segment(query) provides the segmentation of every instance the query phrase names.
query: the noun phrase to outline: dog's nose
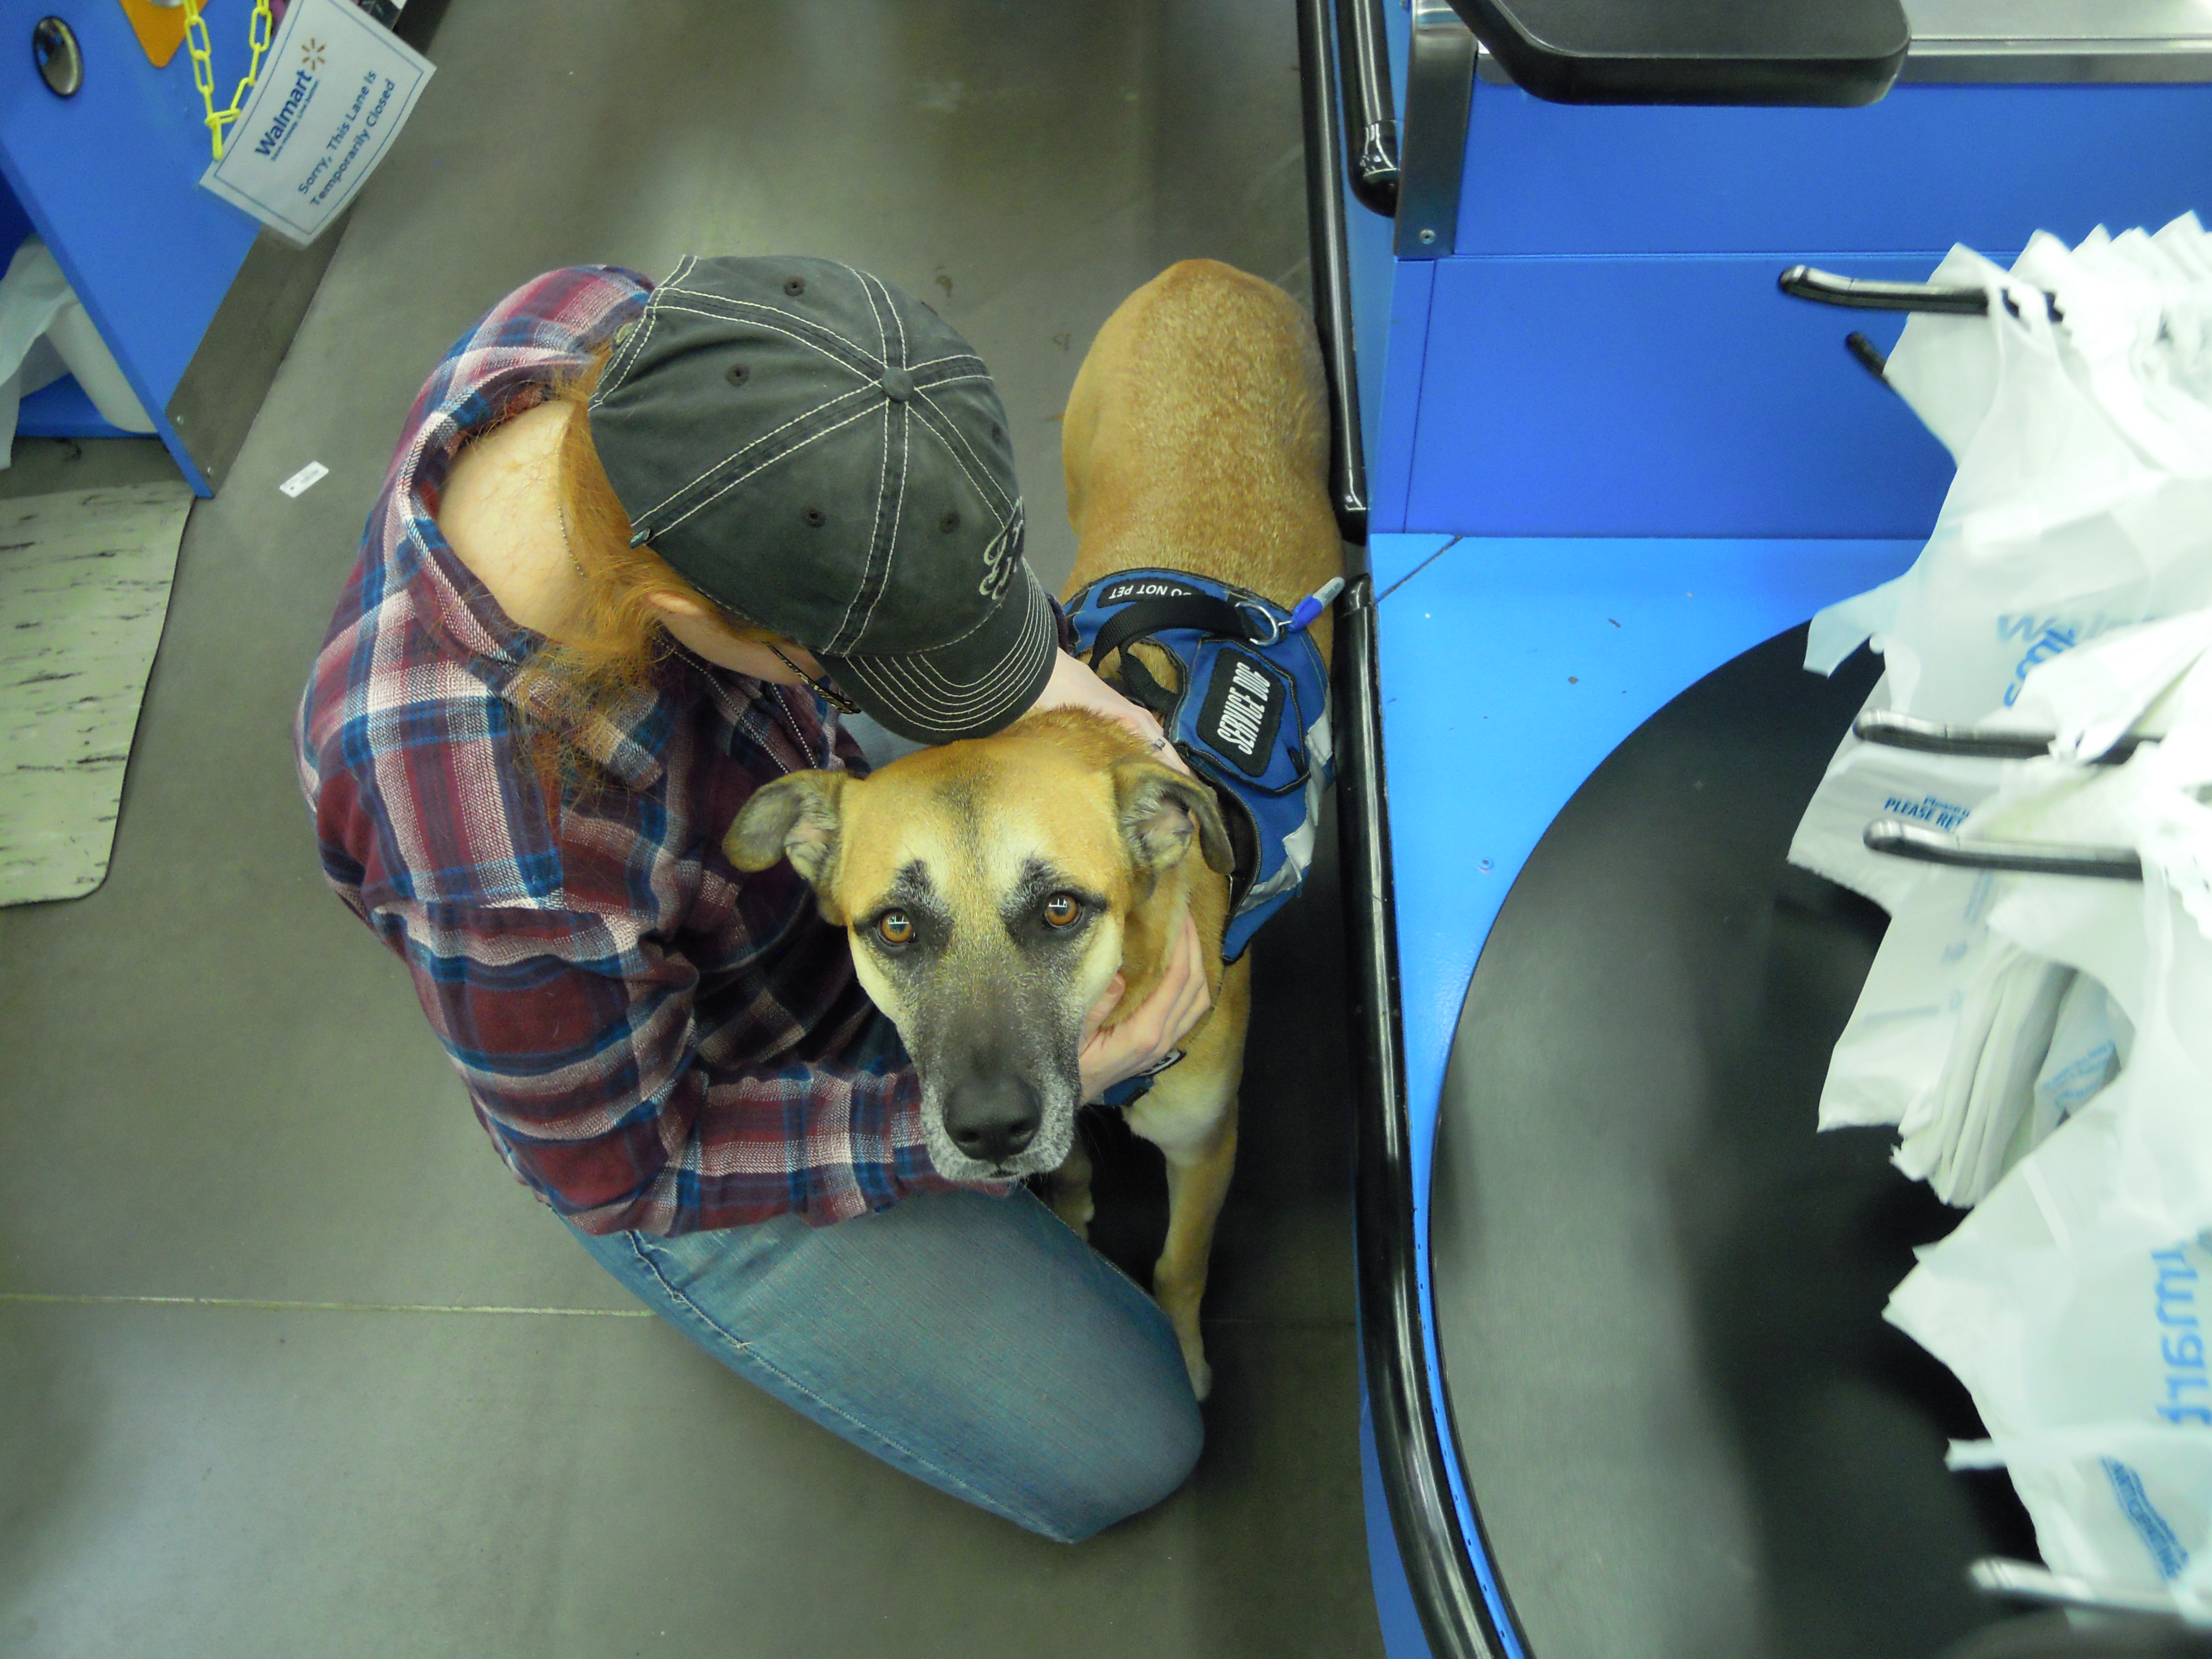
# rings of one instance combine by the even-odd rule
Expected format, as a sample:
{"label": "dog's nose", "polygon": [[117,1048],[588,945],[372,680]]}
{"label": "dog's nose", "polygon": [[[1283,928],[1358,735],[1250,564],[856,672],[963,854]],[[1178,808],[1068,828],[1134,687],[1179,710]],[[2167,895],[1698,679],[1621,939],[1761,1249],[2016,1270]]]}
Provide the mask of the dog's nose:
{"label": "dog's nose", "polygon": [[1029,1083],[1009,1073],[999,1073],[974,1077],[954,1086],[946,1097],[945,1121],[948,1133],[963,1155],[996,1165],[1030,1146],[1042,1121],[1037,1093]]}

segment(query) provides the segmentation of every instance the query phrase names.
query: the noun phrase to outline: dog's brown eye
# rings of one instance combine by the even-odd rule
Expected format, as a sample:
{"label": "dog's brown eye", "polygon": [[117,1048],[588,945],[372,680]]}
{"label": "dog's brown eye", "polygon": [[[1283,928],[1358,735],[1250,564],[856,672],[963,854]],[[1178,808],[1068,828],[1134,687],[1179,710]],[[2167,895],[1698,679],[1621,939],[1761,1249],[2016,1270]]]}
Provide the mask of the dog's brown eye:
{"label": "dog's brown eye", "polygon": [[884,913],[878,920],[875,927],[879,937],[886,943],[896,945],[910,942],[914,933],[913,925],[908,915],[902,911],[892,910]]}
{"label": "dog's brown eye", "polygon": [[1065,893],[1055,893],[1048,898],[1043,907],[1043,915],[1048,925],[1054,928],[1065,928],[1075,921],[1081,914],[1080,903],[1073,896]]}

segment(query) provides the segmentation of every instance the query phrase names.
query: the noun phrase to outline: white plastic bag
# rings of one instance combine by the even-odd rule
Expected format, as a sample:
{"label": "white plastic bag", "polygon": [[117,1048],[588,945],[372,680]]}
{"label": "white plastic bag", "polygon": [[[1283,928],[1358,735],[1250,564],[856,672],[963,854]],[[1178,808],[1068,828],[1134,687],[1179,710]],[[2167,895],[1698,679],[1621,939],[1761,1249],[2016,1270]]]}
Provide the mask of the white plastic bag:
{"label": "white plastic bag", "polygon": [[[1820,1104],[1820,1125],[1896,1124],[1899,1165],[1954,1204],[1970,1204],[2118,1074],[2146,997],[2142,894],[2129,884],[1979,874],[1884,859],[1893,921],[1832,1060]],[[2120,768],[2057,758],[1992,766],[2002,781],[1979,806],[1941,825],[1970,836],[2136,848],[2204,926],[2212,928],[2212,815],[2200,794],[2212,777],[2212,614],[2199,612],[2111,633],[2033,672],[2014,706],[1982,723],[2056,732],[2058,750],[2093,757],[2129,730],[2162,736]]]}
{"label": "white plastic bag", "polygon": [[0,468],[7,465],[21,398],[71,373],[105,421],[125,431],[149,434],[155,428],[45,244],[33,236],[17,248],[0,283]]}
{"label": "white plastic bag", "polygon": [[[2139,1031],[2124,1070],[2015,1166],[1947,1239],[1921,1253],[1919,1264],[1892,1297],[1887,1316],[1948,1364],[1967,1387],[2036,1526],[2039,1547],[2051,1569],[2124,1592],[2160,1591],[2200,1607],[2212,1581],[2187,1572],[2212,1538],[2212,941],[2152,857],[2142,884],[2087,883],[2124,893],[2136,906],[2143,1006]],[[1990,907],[1990,926],[2024,935],[2013,942],[2063,952],[2079,939],[2033,927],[2069,913],[2021,909],[2011,894]]]}
{"label": "white plastic bag", "polygon": [[1906,1174],[1927,1182],[1945,1201],[1966,1206],[1978,1200],[2033,1141],[2038,1079],[2047,1062],[2062,1008],[2076,977],[2072,969],[2027,950],[1990,930],[1989,914],[2014,878],[2000,875],[1923,869],[1917,886],[1899,904],[1850,1021],[1834,1048],[1820,1103],[1820,1127],[1895,1123],[1901,1133],[1894,1160]]}
{"label": "white plastic bag", "polygon": [[[1885,656],[1885,673],[1869,705],[1949,723],[1974,724],[2016,702],[2034,670],[2117,628],[2201,609],[2212,600],[2212,351],[2206,347],[2212,290],[2212,253],[2192,217],[2148,236],[2093,237],[2076,251],[2039,235],[2011,274],[1959,247],[1936,270],[1936,282],[1983,286],[1991,297],[1986,317],[1914,315],[1889,361],[1888,378],[1957,457],[1958,471],[1927,547],[1904,576],[1822,612],[1813,623],[1806,666],[1827,672],[1869,637]],[[1893,908],[1907,880],[1857,840],[1867,821],[1903,816],[1946,828],[1990,795],[2002,775],[1993,762],[1907,755],[1845,738],[1792,844],[1791,860]],[[2053,323],[2043,297],[2055,295],[2064,321]]]}
{"label": "white plastic bag", "polygon": [[2047,1564],[2111,1599],[2147,1607],[2166,1606],[2196,1624],[2212,1624],[2212,1427],[2156,1426],[2122,1421],[1953,1445],[1946,1463],[1952,1468],[2006,1468],[2036,1523]]}
{"label": "white plastic bag", "polygon": [[2124,734],[2162,735],[2212,714],[2212,608],[2106,633],[2095,641],[2042,664],[2031,673],[2012,705],[1990,713],[1985,726],[2055,733],[2051,752],[2058,758],[2087,760],[2103,756]]}
{"label": "white plastic bag", "polygon": [[[1883,901],[1894,920],[1831,1066],[1821,1121],[1897,1122],[1899,1164],[1955,1201],[1981,1201],[1895,1291],[1887,1316],[1950,1366],[1972,1391],[1991,1440],[1955,1451],[1954,1463],[2009,1468],[2051,1569],[2142,1605],[2166,1605],[2212,1624],[2212,247],[2192,218],[2149,235],[2093,236],[2075,250],[2039,236],[2014,266],[2019,283],[1956,249],[1938,279],[1981,281],[1992,297],[1987,319],[1914,318],[1889,374],[1960,463],[1936,533],[1911,573],[1816,621],[1808,666],[1831,666],[1871,633],[1887,663],[1871,704],[1945,722],[2051,733],[2051,757],[2011,764],[1921,757],[1845,741],[1802,826],[1791,857]],[[1935,871],[1864,853],[1856,837],[1875,817],[1910,818],[1978,838],[2133,849],[2142,882]],[[2157,736],[2120,764],[2092,765],[2127,733]],[[2041,297],[2055,294],[2066,320],[2054,327]]]}
{"label": "white plastic bag", "polygon": [[2133,1042],[2133,1025],[2100,981],[2090,975],[2074,972],[2059,1006],[2045,1058],[2033,1086],[2033,1103],[2002,1161],[2008,1169],[2107,1086],[2123,1069]]}

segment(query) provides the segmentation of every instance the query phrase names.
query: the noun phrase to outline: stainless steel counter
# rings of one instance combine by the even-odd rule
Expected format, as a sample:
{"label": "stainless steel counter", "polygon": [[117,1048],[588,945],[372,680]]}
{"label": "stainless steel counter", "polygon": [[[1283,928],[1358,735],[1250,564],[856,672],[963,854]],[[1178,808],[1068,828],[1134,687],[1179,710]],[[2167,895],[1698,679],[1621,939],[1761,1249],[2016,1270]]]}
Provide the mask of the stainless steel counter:
{"label": "stainless steel counter", "polygon": [[1915,38],[1900,78],[1904,82],[2136,82],[2212,81],[2212,0],[1905,0]]}

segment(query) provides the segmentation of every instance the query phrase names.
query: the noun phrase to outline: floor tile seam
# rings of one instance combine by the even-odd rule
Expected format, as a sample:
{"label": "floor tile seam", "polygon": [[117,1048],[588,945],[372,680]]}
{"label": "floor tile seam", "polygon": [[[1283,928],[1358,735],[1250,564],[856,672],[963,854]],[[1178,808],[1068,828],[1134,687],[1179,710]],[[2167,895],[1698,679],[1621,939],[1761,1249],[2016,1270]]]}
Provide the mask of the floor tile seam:
{"label": "floor tile seam", "polygon": [[332,1302],[234,1297],[0,1291],[0,1306],[109,1306],[204,1309],[224,1310],[498,1316],[597,1317],[649,1320],[655,1316],[649,1309],[621,1310],[548,1306]]}

